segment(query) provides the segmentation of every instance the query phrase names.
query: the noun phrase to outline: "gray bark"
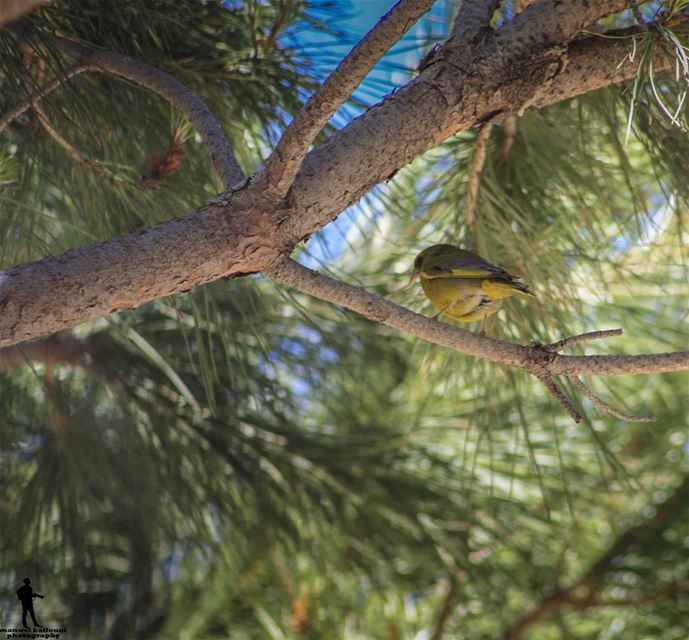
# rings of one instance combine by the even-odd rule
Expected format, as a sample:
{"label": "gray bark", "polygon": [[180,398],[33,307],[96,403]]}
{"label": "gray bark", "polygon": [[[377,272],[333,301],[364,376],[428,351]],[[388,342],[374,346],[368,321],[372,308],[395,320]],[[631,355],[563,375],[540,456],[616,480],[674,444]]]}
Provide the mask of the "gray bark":
{"label": "gray bark", "polygon": [[[346,208],[420,154],[459,131],[528,108],[542,107],[634,76],[636,62],[620,63],[631,42],[590,37],[553,50],[524,51],[518,34],[510,41],[501,43],[500,55],[489,55],[496,42],[490,38],[468,54],[461,42],[451,38],[436,54],[423,72],[403,89],[379,103],[306,156],[285,204],[267,201],[259,180],[235,188],[197,211],[134,234],[85,247],[0,272],[0,347],[54,332],[165,296],[184,291],[220,277],[239,276],[264,271],[289,255],[294,246],[334,219]],[[667,61],[659,58],[656,69],[667,66]],[[510,47],[521,54],[511,56]]]}

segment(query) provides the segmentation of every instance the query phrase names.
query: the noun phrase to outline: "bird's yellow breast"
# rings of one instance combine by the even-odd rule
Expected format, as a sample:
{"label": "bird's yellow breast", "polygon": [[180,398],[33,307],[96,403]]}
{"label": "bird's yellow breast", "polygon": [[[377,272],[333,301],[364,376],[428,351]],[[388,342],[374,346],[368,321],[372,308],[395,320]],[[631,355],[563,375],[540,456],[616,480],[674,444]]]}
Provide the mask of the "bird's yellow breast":
{"label": "bird's yellow breast", "polygon": [[481,320],[497,312],[501,306],[501,300],[495,299],[486,292],[483,287],[484,280],[476,279],[442,278],[422,279],[421,283],[424,291],[434,307],[450,318],[464,322],[471,322]]}

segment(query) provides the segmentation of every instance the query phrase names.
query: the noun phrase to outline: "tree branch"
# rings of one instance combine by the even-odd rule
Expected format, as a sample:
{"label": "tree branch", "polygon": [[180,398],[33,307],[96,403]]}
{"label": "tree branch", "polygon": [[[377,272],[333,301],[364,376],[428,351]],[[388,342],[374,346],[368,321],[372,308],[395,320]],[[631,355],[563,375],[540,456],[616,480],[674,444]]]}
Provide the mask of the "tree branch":
{"label": "tree branch", "polygon": [[50,3],[53,0],[0,0],[0,27],[4,27],[16,21],[39,8]]}
{"label": "tree branch", "polygon": [[[628,60],[630,41],[592,37],[571,44],[568,55],[569,65],[558,71],[544,90],[539,66],[551,63],[535,59],[513,67],[510,77],[501,76],[499,58],[494,59],[497,86],[457,71],[449,44],[443,50],[443,55],[408,85],[368,111],[308,154],[292,188],[291,206],[285,208],[265,199],[263,191],[248,183],[193,212],[149,229],[99,244],[78,248],[54,257],[0,271],[0,347],[51,333],[220,278],[261,272],[289,254],[296,243],[323,227],[369,190],[418,155],[460,130],[474,126],[497,114],[515,113],[528,99],[531,107],[554,103],[634,76],[639,62]],[[689,352],[651,356],[607,356],[598,362],[597,357],[556,356],[548,367],[551,375],[595,375],[673,371],[689,368]],[[467,346],[466,353],[485,358],[474,337],[460,340],[457,336],[470,333],[453,331],[450,348]],[[502,355],[519,363],[525,356],[515,344]],[[669,68],[670,60],[659,51],[653,67],[658,71]],[[451,328],[435,323],[443,332]]]}
{"label": "tree branch", "polygon": [[599,398],[577,377],[573,376],[571,380],[575,387],[598,408],[602,411],[610,414],[622,420],[630,422],[651,422],[658,419],[654,416],[635,416],[623,413],[617,410]]}
{"label": "tree branch", "polygon": [[59,332],[45,339],[29,342],[19,346],[6,347],[0,350],[0,370],[13,369],[35,363],[40,363],[48,367],[63,365],[70,366],[80,370],[95,381],[103,383],[115,391],[119,391],[122,386],[120,381],[100,364],[106,360],[111,348],[110,343],[97,334],[83,338],[77,338],[67,332]]}
{"label": "tree branch", "polygon": [[486,123],[480,130],[477,136],[472,162],[469,174],[466,196],[467,207],[465,220],[468,227],[473,232],[475,224],[475,215],[481,178],[487,154],[487,147],[492,127],[492,123]]}
{"label": "tree branch", "polygon": [[122,181],[105,168],[100,162],[90,159],[83,154],[60,134],[51,123],[46,114],[42,106],[35,104],[33,107],[38,117],[39,122],[46,133],[73,158],[73,160],[79,164],[90,168],[101,175],[105,176],[110,179],[113,183],[122,182]]}
{"label": "tree branch", "polygon": [[268,275],[277,281],[307,294],[346,308],[374,321],[427,341],[462,353],[525,370],[540,378],[562,375],[586,375],[593,369],[597,375],[621,375],[633,373],[656,373],[689,369],[689,351],[659,354],[628,356],[568,356],[558,355],[542,345],[523,346],[468,332],[420,315],[368,291],[321,274],[288,259],[264,271]]}
{"label": "tree branch", "polygon": [[[602,587],[603,580],[609,572],[615,570],[618,566],[617,560],[635,546],[653,538],[659,539],[663,532],[680,516],[685,512],[689,503],[689,475],[682,481],[661,505],[653,505],[653,515],[621,533],[610,547],[576,582],[566,589],[558,589],[542,600],[539,605],[503,633],[502,640],[517,640],[527,629],[560,609],[569,606],[579,609],[607,605],[619,605],[628,606],[628,602],[624,601],[617,603],[613,601],[602,602],[596,598]],[[652,601],[672,595],[678,591],[667,587],[656,592],[643,596],[638,600],[639,604]],[[687,583],[679,583],[683,589]]]}
{"label": "tree branch", "polygon": [[[549,0],[536,0],[495,33],[497,47],[510,45],[510,51],[519,55],[525,49],[540,49],[558,45],[565,45],[585,29],[604,17],[625,10],[629,5],[628,0],[589,0],[585,2],[578,0],[563,0],[556,2]],[[519,40],[518,46],[513,46],[515,38]]]}
{"label": "tree branch", "polygon": [[490,29],[490,22],[493,15],[500,4],[500,0],[463,0],[457,15],[452,32],[453,36],[463,41],[464,44],[470,44],[477,39],[481,32]]}
{"label": "tree branch", "polygon": [[[292,209],[280,214],[281,235],[286,239],[304,240],[333,219],[333,211],[343,211],[380,182],[421,154],[457,132],[522,110],[539,108],[635,77],[640,58],[629,61],[632,39],[608,39],[592,36],[575,42],[562,54],[569,62],[554,69],[552,56],[528,58],[503,68],[504,59],[491,49],[485,51],[486,58],[478,69],[471,68],[460,50],[454,51],[454,42],[446,44],[425,71],[399,91],[374,107],[308,154],[292,189]],[[659,72],[670,68],[671,62],[664,52],[657,51],[653,67]],[[323,187],[322,178],[329,175],[336,175],[339,188]],[[315,177],[321,178],[319,189],[313,187]]]}
{"label": "tree branch", "polygon": [[448,590],[439,610],[433,629],[430,640],[442,640],[445,636],[445,630],[452,612],[455,607],[459,590],[459,580],[455,571],[449,575],[448,582]]}
{"label": "tree branch", "polygon": [[605,600],[597,599],[588,606],[595,607],[637,607],[655,602],[662,599],[675,596],[683,592],[689,591],[689,580],[684,580],[671,583],[653,592],[635,598],[623,599],[615,599]]}
{"label": "tree branch", "polygon": [[65,82],[75,76],[85,72],[99,70],[97,66],[86,64],[77,63],[41,87],[24,102],[20,104],[0,118],[0,134],[4,131],[11,122],[28,110],[34,105],[38,104],[48,95],[57,89]]}
{"label": "tree branch", "polygon": [[571,402],[553,380],[551,375],[537,375],[537,376],[541,381],[549,392],[565,410],[576,423],[580,423],[582,419],[581,415]]}
{"label": "tree branch", "polygon": [[509,160],[516,137],[517,131],[517,116],[513,115],[508,115],[505,119],[502,132],[503,138],[500,153],[503,162],[507,162]]}
{"label": "tree branch", "polygon": [[41,33],[37,39],[37,34],[21,32],[21,36],[27,39],[35,47],[44,47],[41,39],[45,39],[53,49],[67,55],[79,57],[81,64],[89,65],[89,70],[95,68],[118,75],[144,87],[163,97],[187,116],[197,130],[226,189],[230,188],[243,180],[244,175],[218,122],[206,105],[178,80],[165,72],[143,62],[109,51],[95,49],[71,40]]}
{"label": "tree branch", "polygon": [[433,4],[435,0],[400,0],[378,22],[342,61],[321,86],[308,100],[301,111],[285,130],[278,144],[266,162],[264,178],[277,197],[282,198],[290,188],[303,160],[317,135],[381,58]]}
{"label": "tree branch", "polygon": [[54,430],[53,442],[54,446],[60,448],[68,446],[69,437],[69,433],[71,429],[71,423],[66,399],[54,377],[52,366],[50,364],[46,369],[44,377],[44,388],[50,416],[53,424]]}
{"label": "tree branch", "polygon": [[623,329],[613,329],[611,330],[602,330],[584,333],[568,337],[555,343],[549,345],[545,345],[545,348],[554,353],[558,353],[563,350],[570,347],[583,342],[623,335]]}

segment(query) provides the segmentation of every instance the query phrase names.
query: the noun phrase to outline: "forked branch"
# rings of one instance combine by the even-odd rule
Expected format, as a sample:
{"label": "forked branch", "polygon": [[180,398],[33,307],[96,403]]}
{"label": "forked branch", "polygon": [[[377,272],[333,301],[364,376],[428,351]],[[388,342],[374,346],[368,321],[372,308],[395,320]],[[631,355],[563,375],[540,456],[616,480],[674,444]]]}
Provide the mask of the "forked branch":
{"label": "forked branch", "polygon": [[278,199],[286,194],[293,182],[296,175],[316,136],[345,101],[350,98],[355,89],[383,56],[433,4],[435,0],[400,0],[379,21],[342,61],[321,86],[308,100],[301,111],[284,132],[278,144],[266,162],[264,177],[269,187]]}
{"label": "forked branch", "polygon": [[[480,125],[491,119],[520,111],[527,102],[531,109],[553,104],[636,76],[639,60],[629,60],[630,40],[589,37],[574,41],[565,51],[567,64],[552,71],[552,59],[537,48],[516,53],[526,40],[515,36],[512,46],[496,48],[493,35],[485,39],[475,57],[480,57],[481,74],[465,73],[460,51],[453,55],[454,41],[448,41],[430,65],[412,81],[342,129],[308,154],[290,192],[289,203],[269,201],[257,179],[191,212],[144,230],[0,271],[0,345],[5,346],[42,336],[168,295],[178,293],[222,277],[237,277],[263,272],[290,253],[295,245],[325,226],[377,184],[421,154],[461,130]],[[675,371],[689,368],[689,352],[640,356],[547,356],[550,375],[600,375]],[[525,362],[525,348],[475,336],[413,314],[400,316],[396,306],[383,308],[414,330],[435,332],[438,342],[469,354],[519,366]],[[70,41],[63,41],[67,54],[85,62],[102,63],[141,84],[140,75],[126,64],[126,71],[102,58],[88,58],[88,50]],[[658,47],[653,62],[656,71],[669,70],[675,62]],[[372,309],[381,312],[380,299],[374,298]],[[549,79],[544,87],[542,79],[545,72]],[[152,75],[160,83],[160,71]],[[492,85],[482,81],[492,77]]]}

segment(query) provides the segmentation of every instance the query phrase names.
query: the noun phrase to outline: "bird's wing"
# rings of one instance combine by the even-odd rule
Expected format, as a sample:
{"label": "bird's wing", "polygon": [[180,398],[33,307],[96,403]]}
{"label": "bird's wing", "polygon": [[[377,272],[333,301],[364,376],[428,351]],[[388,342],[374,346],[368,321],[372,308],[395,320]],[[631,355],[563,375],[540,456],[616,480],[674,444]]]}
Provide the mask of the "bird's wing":
{"label": "bird's wing", "polygon": [[451,277],[458,278],[478,279],[489,278],[502,278],[511,281],[514,277],[504,270],[486,261],[479,256],[468,251],[462,251],[461,253],[451,254],[442,256],[442,264],[431,266],[427,275],[430,278],[447,278]]}

